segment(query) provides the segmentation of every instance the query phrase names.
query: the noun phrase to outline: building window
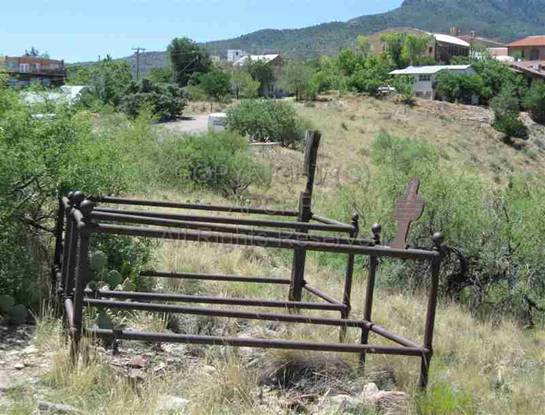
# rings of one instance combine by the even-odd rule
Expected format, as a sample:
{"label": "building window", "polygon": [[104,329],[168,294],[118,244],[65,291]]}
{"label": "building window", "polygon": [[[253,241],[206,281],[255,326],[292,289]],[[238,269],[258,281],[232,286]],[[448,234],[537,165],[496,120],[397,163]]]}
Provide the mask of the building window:
{"label": "building window", "polygon": [[431,81],[431,75],[419,75],[419,81],[422,82],[427,82]]}
{"label": "building window", "polygon": [[30,71],[30,64],[26,63],[23,63],[19,65],[19,68],[20,72],[25,73],[31,72]]}

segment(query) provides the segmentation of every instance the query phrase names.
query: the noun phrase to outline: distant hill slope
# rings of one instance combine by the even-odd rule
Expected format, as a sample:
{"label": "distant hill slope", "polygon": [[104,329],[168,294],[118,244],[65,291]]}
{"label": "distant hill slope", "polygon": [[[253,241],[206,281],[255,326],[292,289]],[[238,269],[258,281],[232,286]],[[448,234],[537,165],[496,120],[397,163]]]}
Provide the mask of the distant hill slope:
{"label": "distant hill slope", "polygon": [[[213,55],[226,56],[227,48],[242,49],[251,53],[277,52],[290,57],[308,58],[336,54],[340,49],[353,45],[357,35],[374,33],[390,27],[413,27],[435,32],[448,32],[451,27],[456,26],[464,32],[475,30],[479,35],[506,41],[533,34],[545,34],[545,0],[405,0],[400,7],[389,12],[375,15],[357,17],[346,22],[333,22],[300,29],[279,30],[267,29],[255,32],[233,39],[209,42],[205,45]],[[168,64],[168,55],[164,52],[149,52],[142,55],[144,73],[154,67],[160,67]],[[135,68],[135,57],[124,58]]]}
{"label": "distant hill slope", "polygon": [[408,26],[436,32],[448,32],[449,28],[455,26],[466,32],[474,30],[481,36],[496,38],[506,41],[532,34],[543,34],[545,30],[545,0],[405,0],[399,8],[386,13],[355,18],[346,22],[334,22],[296,30],[263,30],[229,40],[210,42],[205,44],[213,54],[224,55],[228,48],[238,48],[251,52],[279,52],[289,56],[310,57],[326,54],[334,54],[344,47],[352,45],[357,34],[370,34],[390,27],[401,26]]}

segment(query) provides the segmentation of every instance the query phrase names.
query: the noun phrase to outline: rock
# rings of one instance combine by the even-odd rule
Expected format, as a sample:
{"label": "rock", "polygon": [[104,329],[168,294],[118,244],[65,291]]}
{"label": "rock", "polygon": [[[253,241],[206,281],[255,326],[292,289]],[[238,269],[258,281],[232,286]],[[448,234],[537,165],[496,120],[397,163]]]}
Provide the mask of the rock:
{"label": "rock", "polygon": [[13,369],[21,370],[25,368],[25,364],[21,362],[16,363],[13,367],[15,368]]}
{"label": "rock", "polygon": [[375,383],[370,383],[366,385],[365,385],[363,389],[362,396],[362,400],[364,401],[371,400],[378,392],[379,394],[379,389]]}
{"label": "rock", "polygon": [[131,358],[127,364],[130,368],[140,369],[146,367],[147,363],[147,360],[142,356],[133,356],[135,357]]}
{"label": "rock", "polygon": [[83,412],[76,408],[72,406],[63,404],[58,404],[52,403],[45,401],[38,401],[38,413],[43,412],[54,414],[82,414]]}
{"label": "rock", "polygon": [[173,411],[177,411],[181,410],[185,408],[189,402],[189,400],[180,397],[165,395],[159,396],[159,410],[167,412]]}

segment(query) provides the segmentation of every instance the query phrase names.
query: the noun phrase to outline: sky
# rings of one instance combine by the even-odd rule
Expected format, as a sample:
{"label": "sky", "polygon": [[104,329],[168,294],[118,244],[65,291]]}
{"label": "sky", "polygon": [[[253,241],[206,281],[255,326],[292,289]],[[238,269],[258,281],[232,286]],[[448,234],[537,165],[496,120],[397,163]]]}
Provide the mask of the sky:
{"label": "sky", "polygon": [[0,0],[0,55],[20,55],[32,46],[56,59],[63,59],[68,62],[95,60],[108,54],[116,58],[131,55],[133,47],[142,47],[150,51],[164,50],[173,37],[188,37],[200,42],[232,38],[258,30],[268,28],[281,29],[302,27],[332,21],[345,21],[358,16],[383,12],[399,6],[403,0],[28,0],[18,1]]}

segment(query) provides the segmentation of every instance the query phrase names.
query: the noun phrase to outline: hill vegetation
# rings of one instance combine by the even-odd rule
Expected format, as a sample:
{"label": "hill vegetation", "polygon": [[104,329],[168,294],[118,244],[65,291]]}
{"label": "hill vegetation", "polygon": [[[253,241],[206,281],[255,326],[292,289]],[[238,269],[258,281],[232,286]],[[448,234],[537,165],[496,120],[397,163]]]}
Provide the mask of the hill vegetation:
{"label": "hill vegetation", "polygon": [[[532,34],[542,34],[545,23],[545,0],[405,0],[400,7],[386,13],[356,17],[346,22],[332,22],[299,29],[265,29],[231,39],[208,42],[204,44],[210,54],[225,57],[228,49],[241,49],[251,53],[280,53],[287,57],[308,59],[337,54],[343,48],[356,46],[355,40],[360,34],[369,35],[392,27],[412,27],[434,32],[448,33],[451,27],[457,26],[465,33],[474,30],[480,35],[506,42]],[[169,62],[168,53],[162,51],[141,53],[141,67],[144,74],[148,73],[151,69],[168,66]],[[129,63],[134,73],[136,72],[136,56],[122,58]]]}

